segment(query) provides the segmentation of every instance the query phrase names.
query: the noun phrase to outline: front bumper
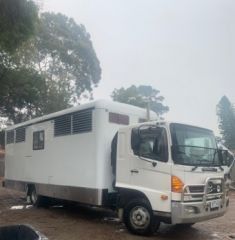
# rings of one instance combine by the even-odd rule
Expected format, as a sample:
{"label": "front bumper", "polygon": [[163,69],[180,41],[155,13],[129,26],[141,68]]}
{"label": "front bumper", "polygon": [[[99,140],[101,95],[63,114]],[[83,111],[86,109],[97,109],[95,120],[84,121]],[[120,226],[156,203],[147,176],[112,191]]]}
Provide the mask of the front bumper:
{"label": "front bumper", "polygon": [[193,223],[211,219],[219,217],[224,215],[229,204],[229,199],[225,197],[225,201],[221,200],[221,204],[218,208],[212,209],[210,208],[211,202],[212,201],[207,201],[206,203],[202,202],[181,202],[173,201],[172,204],[172,211],[171,220],[172,224],[191,223]]}
{"label": "front bumper", "polygon": [[193,223],[201,221],[207,220],[218,217],[224,215],[229,204],[228,189],[226,188],[224,178],[220,177],[214,178],[210,178],[208,177],[205,182],[205,184],[199,185],[185,185],[183,191],[181,195],[181,201],[172,201],[172,210],[171,221],[173,224],[188,223]]}

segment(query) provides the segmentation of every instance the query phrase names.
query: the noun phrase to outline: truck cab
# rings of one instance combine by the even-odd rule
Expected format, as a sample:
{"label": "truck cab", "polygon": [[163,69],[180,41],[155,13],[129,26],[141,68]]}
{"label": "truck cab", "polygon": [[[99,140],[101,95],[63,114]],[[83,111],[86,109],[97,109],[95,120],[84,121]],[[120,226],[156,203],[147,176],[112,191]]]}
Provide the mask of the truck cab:
{"label": "truck cab", "polygon": [[118,193],[118,201],[117,208],[127,227],[131,232],[145,235],[150,233],[155,230],[161,222],[176,224],[182,224],[189,226],[197,222],[206,220],[224,215],[229,204],[228,193],[229,189],[226,183],[225,175],[229,167],[224,150],[218,149],[215,137],[211,130],[185,124],[161,121],[155,121],[126,127],[119,130],[115,140],[116,144],[115,155],[115,189]]}

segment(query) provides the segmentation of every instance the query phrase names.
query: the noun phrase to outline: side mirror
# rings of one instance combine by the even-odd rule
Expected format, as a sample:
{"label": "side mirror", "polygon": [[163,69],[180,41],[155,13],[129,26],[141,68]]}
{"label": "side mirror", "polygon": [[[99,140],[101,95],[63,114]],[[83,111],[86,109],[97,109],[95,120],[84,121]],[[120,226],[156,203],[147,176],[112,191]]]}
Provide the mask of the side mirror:
{"label": "side mirror", "polygon": [[225,160],[223,154],[223,150],[222,149],[218,149],[218,154],[219,162],[222,164],[224,164]]}
{"label": "side mirror", "polygon": [[139,153],[140,141],[140,137],[139,130],[138,128],[134,128],[132,131],[131,138],[131,145],[132,149],[134,152],[134,153],[138,155]]}
{"label": "side mirror", "polygon": [[231,154],[230,154],[228,150],[224,150],[224,155],[223,153],[224,159],[224,163],[229,167],[231,167],[233,163],[234,159],[234,156]]}
{"label": "side mirror", "polygon": [[229,167],[233,161],[233,157],[230,153],[229,155],[229,151],[227,150],[219,149],[218,151],[218,155],[221,163],[224,165],[228,166]]}

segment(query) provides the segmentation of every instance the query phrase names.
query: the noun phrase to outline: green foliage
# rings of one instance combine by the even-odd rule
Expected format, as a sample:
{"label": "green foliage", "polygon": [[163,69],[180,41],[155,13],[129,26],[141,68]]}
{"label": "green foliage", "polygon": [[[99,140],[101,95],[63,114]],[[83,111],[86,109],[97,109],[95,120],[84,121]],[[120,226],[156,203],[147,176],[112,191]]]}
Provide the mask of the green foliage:
{"label": "green foliage", "polygon": [[235,114],[234,107],[226,96],[223,96],[219,102],[217,106],[217,113],[219,120],[219,126],[220,132],[222,136],[226,146],[231,149],[235,149]]}
{"label": "green foliage", "polygon": [[91,42],[89,33],[87,33],[85,27],[77,24],[71,19],[61,14],[47,13],[43,13],[40,17],[34,36],[17,48],[14,54],[10,54],[4,50],[0,51],[0,116],[5,116],[16,123],[38,116],[67,108],[72,105],[77,104],[80,98],[85,96],[90,97],[93,89],[98,83],[101,77],[101,70],[98,58],[97,58]]}
{"label": "green foliage", "polygon": [[2,117],[7,117],[15,123],[21,122],[27,119],[32,116],[40,115],[41,111],[40,107],[41,99],[41,92],[45,91],[45,87],[46,88],[44,79],[36,72],[32,70],[22,68],[20,69],[12,69],[1,67],[0,76],[1,81],[0,96],[0,113]]}
{"label": "green foliage", "polygon": [[0,131],[0,151],[3,146],[4,149],[5,145],[5,131],[1,130]]}
{"label": "green foliage", "polygon": [[140,107],[144,108],[148,107],[147,106],[148,101],[150,105],[150,109],[157,113],[159,115],[161,115],[169,111],[169,107],[168,106],[164,106],[162,102],[163,102],[164,98],[163,96],[159,96],[160,91],[155,89],[150,86],[140,85],[141,86],[137,86],[133,85],[128,88],[124,88],[116,89],[113,91],[111,96],[114,101],[116,101],[129,104]]}
{"label": "green foliage", "polygon": [[33,1],[23,0],[0,0],[0,49],[4,50],[8,52],[14,52],[16,48],[17,48],[25,41],[33,35],[35,30],[35,26],[37,22],[38,16],[38,9]]}
{"label": "green foliage", "polygon": [[84,26],[76,24],[74,20],[61,14],[47,13],[43,13],[40,19],[40,23],[35,38],[31,41],[30,48],[27,44],[23,50],[23,59],[22,56],[22,51],[19,58],[22,64],[35,69],[45,78],[47,87],[44,96],[44,103],[42,106],[42,112],[45,114],[60,110],[78,103],[80,97],[85,95],[90,97],[93,89],[98,83],[101,77],[101,70],[98,58],[97,57],[93,48],[89,33],[87,33]]}

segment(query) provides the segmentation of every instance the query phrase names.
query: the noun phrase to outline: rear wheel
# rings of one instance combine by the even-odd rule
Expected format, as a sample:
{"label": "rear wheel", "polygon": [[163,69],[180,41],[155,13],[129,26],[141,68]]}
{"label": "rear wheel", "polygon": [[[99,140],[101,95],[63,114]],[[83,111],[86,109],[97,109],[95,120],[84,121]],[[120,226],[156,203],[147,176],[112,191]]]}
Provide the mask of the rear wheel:
{"label": "rear wheel", "polygon": [[149,235],[151,234],[159,228],[160,222],[153,215],[153,213],[150,204],[144,199],[136,199],[128,203],[124,210],[124,221],[126,226],[129,231],[135,234],[142,235]]}
{"label": "rear wheel", "polygon": [[45,206],[46,202],[46,197],[44,197],[40,195],[38,195],[36,190],[35,186],[30,186],[29,189],[28,193],[30,200],[30,201],[32,205],[38,207]]}

